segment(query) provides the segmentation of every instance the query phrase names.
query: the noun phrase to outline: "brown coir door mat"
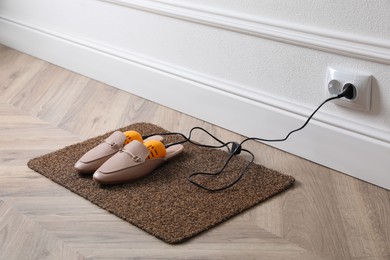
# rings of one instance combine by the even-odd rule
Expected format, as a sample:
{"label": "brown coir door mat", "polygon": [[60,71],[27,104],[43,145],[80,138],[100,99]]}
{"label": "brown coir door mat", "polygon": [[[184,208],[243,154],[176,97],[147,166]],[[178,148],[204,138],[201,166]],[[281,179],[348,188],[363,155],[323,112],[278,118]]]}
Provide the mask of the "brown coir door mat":
{"label": "brown coir door mat", "polygon": [[[202,148],[191,144],[185,144],[185,150],[182,154],[162,166],[146,177],[131,183],[107,186],[100,186],[92,180],[92,176],[81,176],[76,173],[73,167],[75,163],[84,153],[98,144],[113,132],[108,133],[64,148],[29,161],[27,166],[48,178],[134,225],[168,243],[180,243],[254,206],[291,186],[294,182],[294,178],[266,168],[260,165],[252,164],[240,182],[227,190],[216,192],[208,192],[193,185],[187,179],[191,173],[204,171],[213,172],[222,166],[227,156],[227,152],[215,149]],[[236,155],[222,175],[217,177],[200,178],[196,180],[212,187],[219,187],[234,179],[247,162]],[[144,135],[165,132],[161,127],[146,123],[138,123],[119,129],[120,131],[135,130]],[[176,139],[167,138],[168,143]]]}

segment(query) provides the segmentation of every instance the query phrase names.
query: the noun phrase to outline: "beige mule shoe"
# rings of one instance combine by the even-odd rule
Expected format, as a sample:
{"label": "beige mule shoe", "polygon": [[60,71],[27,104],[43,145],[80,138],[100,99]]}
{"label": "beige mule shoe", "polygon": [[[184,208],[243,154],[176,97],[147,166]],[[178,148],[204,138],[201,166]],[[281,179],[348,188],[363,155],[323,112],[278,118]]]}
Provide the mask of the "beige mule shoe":
{"label": "beige mule shoe", "polygon": [[[93,174],[99,167],[128,143],[132,142],[134,140],[143,141],[141,136],[138,132],[134,131],[128,131],[124,132],[116,131],[112,134],[101,143],[87,152],[75,163],[74,167],[78,173],[83,174]],[[152,139],[155,140],[163,140],[162,136],[152,136],[144,140],[146,141]]]}
{"label": "beige mule shoe", "polygon": [[158,141],[153,141],[142,143],[135,140],[128,144],[122,149],[103,164],[93,175],[93,179],[100,184],[113,184],[129,182],[145,176],[164,163],[178,155],[183,151],[184,147],[180,144],[172,145],[166,149],[162,143]]}

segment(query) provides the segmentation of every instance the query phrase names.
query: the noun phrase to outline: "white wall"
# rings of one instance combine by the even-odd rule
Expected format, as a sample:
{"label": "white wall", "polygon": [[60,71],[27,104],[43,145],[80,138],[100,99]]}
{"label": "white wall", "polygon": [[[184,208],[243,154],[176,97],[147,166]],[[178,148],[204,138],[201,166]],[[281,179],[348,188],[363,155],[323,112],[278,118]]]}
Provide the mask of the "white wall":
{"label": "white wall", "polygon": [[307,129],[294,135],[288,142],[274,146],[343,172],[385,187],[390,188],[390,163],[387,158],[390,153],[390,79],[389,75],[390,53],[390,6],[387,1],[270,1],[198,0],[194,1],[110,0],[30,0],[0,0],[0,42],[7,45],[120,88],[246,135],[274,138],[282,137],[290,130],[299,126],[316,106],[325,99],[324,88],[326,70],[328,66],[372,74],[374,78],[371,111],[359,112],[329,104],[322,109]]}

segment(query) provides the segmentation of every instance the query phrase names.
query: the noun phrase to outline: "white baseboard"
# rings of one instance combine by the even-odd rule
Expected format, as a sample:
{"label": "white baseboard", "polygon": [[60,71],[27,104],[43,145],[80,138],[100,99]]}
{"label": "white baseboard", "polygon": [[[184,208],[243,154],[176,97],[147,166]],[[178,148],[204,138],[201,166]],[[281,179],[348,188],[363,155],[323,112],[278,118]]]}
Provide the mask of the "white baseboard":
{"label": "white baseboard", "polygon": [[[90,42],[63,34],[31,26],[18,21],[2,17],[0,21],[0,43],[4,44],[63,67],[161,104],[247,136],[257,136],[267,138],[283,138],[287,132],[300,126],[315,107],[309,108],[282,100],[236,85],[167,64],[95,42]],[[323,165],[390,190],[390,161],[388,157],[390,153],[390,138],[388,133],[364,125],[360,125],[320,112],[305,129],[295,134],[285,143],[272,143],[271,145]]]}

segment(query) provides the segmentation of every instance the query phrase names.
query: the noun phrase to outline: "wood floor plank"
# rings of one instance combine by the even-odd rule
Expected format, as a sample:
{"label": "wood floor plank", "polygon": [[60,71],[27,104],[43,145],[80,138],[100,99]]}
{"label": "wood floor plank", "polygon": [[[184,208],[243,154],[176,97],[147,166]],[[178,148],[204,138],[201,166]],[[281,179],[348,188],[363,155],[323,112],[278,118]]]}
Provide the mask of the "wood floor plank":
{"label": "wood floor plank", "polygon": [[66,246],[58,239],[43,229],[28,218],[24,216],[0,199],[0,259],[63,259],[85,259],[80,255]]}
{"label": "wood floor plank", "polygon": [[[147,122],[160,125],[168,130],[186,133],[194,126],[201,126],[214,133],[223,140],[242,140],[242,136],[90,79],[0,45],[0,139],[0,198],[21,215],[25,220],[45,228],[39,232],[52,234],[62,245],[70,248],[86,258],[107,259],[137,258],[158,259],[177,258],[195,259],[236,258],[249,259],[390,259],[390,191],[380,188],[260,143],[252,142],[247,144],[247,148],[254,151],[257,163],[293,176],[297,179],[294,187],[229,221],[181,245],[168,245],[123,221],[27,168],[26,164],[29,159],[90,137],[136,122]],[[198,140],[204,142],[209,141],[204,135],[194,134]],[[43,234],[42,241],[49,239]]]}

